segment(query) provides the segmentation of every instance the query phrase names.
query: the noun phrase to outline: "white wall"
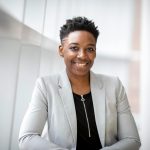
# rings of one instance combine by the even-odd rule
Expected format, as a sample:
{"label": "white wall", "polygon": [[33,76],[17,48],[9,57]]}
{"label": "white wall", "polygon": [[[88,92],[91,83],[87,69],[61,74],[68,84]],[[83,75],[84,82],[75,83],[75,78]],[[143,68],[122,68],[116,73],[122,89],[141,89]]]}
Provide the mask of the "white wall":
{"label": "white wall", "polygon": [[8,15],[5,12],[0,13],[0,19],[4,21],[0,23],[0,84],[0,134],[0,149],[5,150],[18,150],[18,136],[20,125],[31,98],[32,93],[36,79],[40,76],[49,74],[54,73],[63,69],[63,64],[61,59],[57,61],[59,57],[57,54],[57,50],[58,44],[52,40],[48,39],[32,29],[24,25]]}
{"label": "white wall", "polygon": [[1,38],[0,41],[0,69],[1,67],[0,75],[1,73],[0,80],[0,116],[1,120],[0,127],[0,149],[7,150],[9,149],[14,150],[18,150],[18,135],[21,121],[22,121],[25,111],[27,108],[30,101],[31,96],[34,86],[36,80],[38,76],[43,75],[49,74],[60,71],[63,69],[62,63],[57,62],[58,55],[56,57],[56,51],[50,51],[36,45],[21,44],[18,40]]}

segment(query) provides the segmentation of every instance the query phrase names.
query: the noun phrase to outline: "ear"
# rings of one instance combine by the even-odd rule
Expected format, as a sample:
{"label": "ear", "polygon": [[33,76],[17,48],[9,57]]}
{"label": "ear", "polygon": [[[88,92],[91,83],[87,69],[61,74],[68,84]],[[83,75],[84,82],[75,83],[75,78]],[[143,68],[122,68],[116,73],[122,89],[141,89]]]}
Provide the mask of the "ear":
{"label": "ear", "polygon": [[64,55],[63,46],[61,45],[59,45],[59,55],[63,57]]}

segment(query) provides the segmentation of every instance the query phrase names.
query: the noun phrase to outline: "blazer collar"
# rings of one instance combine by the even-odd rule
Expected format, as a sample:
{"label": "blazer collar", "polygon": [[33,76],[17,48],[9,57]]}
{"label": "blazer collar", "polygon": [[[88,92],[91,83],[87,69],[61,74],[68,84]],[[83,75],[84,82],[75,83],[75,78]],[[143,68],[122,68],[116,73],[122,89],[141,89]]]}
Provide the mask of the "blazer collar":
{"label": "blazer collar", "polygon": [[66,114],[71,130],[73,138],[74,143],[76,146],[77,134],[77,127],[76,112],[74,104],[74,101],[72,91],[71,85],[67,75],[66,71],[65,71],[61,73],[60,76],[58,83],[59,91],[61,97],[65,112],[66,112]]}
{"label": "blazer collar", "polygon": [[104,148],[105,145],[105,117],[106,113],[105,108],[105,88],[103,82],[101,80],[100,76],[95,74],[96,73],[91,72],[90,74],[90,78],[91,90],[93,103],[95,116],[96,123],[100,139],[101,143]]}
{"label": "blazer collar", "polygon": [[[104,147],[105,143],[105,91],[102,82],[98,76],[91,71],[90,74],[90,78],[91,90],[93,102],[95,117],[98,131],[102,146]],[[71,130],[73,136],[74,144],[76,144],[77,136],[77,126],[76,111],[75,109],[73,96],[70,82],[67,75],[66,71],[65,71],[61,73],[58,83],[59,91],[64,107],[68,120]]]}

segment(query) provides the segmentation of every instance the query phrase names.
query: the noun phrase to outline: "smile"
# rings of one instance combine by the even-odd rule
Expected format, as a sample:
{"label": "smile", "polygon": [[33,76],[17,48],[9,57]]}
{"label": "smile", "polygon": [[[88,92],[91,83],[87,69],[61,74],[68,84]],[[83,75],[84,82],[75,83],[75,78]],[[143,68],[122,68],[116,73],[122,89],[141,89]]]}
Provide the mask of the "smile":
{"label": "smile", "polygon": [[88,64],[88,62],[74,62],[75,64],[83,66]]}
{"label": "smile", "polygon": [[79,67],[85,67],[90,63],[86,62],[75,62],[73,63]]}

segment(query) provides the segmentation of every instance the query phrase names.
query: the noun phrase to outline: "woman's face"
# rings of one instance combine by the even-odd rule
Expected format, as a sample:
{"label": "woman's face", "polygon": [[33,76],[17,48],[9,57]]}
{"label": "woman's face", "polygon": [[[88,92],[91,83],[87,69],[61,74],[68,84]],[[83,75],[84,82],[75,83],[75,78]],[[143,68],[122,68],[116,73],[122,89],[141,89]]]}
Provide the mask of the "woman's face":
{"label": "woman's face", "polygon": [[94,62],[94,60],[96,56],[96,41],[94,37],[90,32],[84,31],[73,31],[75,32],[71,32],[68,36],[63,39],[62,43],[63,44],[59,46],[59,54],[64,57],[64,61],[66,65],[67,73],[69,73],[71,75],[79,76],[83,76],[88,74]]}

